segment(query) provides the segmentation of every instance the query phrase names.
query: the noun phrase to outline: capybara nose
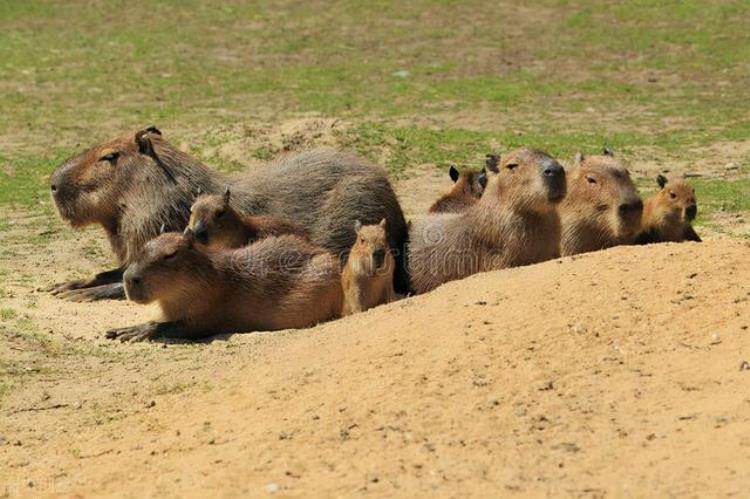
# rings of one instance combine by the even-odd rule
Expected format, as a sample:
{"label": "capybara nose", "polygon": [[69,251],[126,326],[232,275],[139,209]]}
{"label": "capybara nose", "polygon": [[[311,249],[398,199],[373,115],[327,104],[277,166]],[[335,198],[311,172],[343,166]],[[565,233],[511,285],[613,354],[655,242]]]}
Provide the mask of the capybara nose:
{"label": "capybara nose", "polygon": [[697,215],[697,206],[694,204],[686,207],[685,212],[686,218],[691,221],[695,219]]}
{"label": "capybara nose", "polygon": [[550,161],[546,161],[543,165],[543,172],[542,172],[545,177],[554,177],[560,175],[564,173],[564,168],[556,161],[552,160]]}
{"label": "capybara nose", "polygon": [[621,217],[625,217],[638,215],[639,216],[643,209],[643,203],[641,199],[637,199],[635,200],[620,204],[618,208]]}
{"label": "capybara nose", "polygon": [[199,220],[194,226],[192,230],[194,236],[199,243],[204,244],[208,244],[208,231],[204,224]]}
{"label": "capybara nose", "polygon": [[126,276],[126,285],[132,288],[133,287],[137,287],[141,285],[142,283],[142,278],[136,275]]}
{"label": "capybara nose", "polygon": [[383,249],[379,249],[373,252],[373,259],[376,267],[378,268],[382,267],[383,264],[385,259],[385,250]]}

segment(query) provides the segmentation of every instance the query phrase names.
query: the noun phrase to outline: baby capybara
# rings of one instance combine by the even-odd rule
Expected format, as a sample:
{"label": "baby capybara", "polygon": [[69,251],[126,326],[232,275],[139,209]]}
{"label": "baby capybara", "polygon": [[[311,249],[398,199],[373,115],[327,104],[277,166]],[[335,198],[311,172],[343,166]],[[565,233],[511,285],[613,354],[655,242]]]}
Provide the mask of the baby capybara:
{"label": "baby capybara", "polygon": [[[351,228],[355,220],[371,223],[387,218],[389,243],[400,263],[407,230],[400,206],[384,170],[354,156],[333,151],[317,150],[284,157],[270,165],[253,169],[238,176],[227,177],[212,170],[167,142],[156,127],[147,127],[134,134],[129,134],[93,147],[64,162],[51,176],[51,193],[61,217],[75,227],[96,224],[103,226],[120,268],[87,279],[52,286],[52,292],[78,301],[123,297],[122,270],[134,260],[147,241],[158,235],[161,225],[172,231],[183,230],[189,220],[190,208],[198,193],[221,194],[227,185],[231,186],[234,205],[248,213],[270,215],[293,222],[308,230],[312,241],[338,255],[347,253],[355,240]],[[403,265],[397,265],[397,286],[406,287],[407,279]]]}
{"label": "baby capybara", "polygon": [[188,229],[183,233],[166,233],[148,242],[139,255],[124,273],[125,290],[129,299],[142,304],[158,302],[163,314],[163,322],[151,322],[131,327],[111,330],[106,333],[107,338],[125,341],[142,341],[160,336],[192,339],[223,333],[309,327],[340,315],[343,299],[338,259],[328,251],[297,236],[289,235],[268,237],[240,249],[204,251],[195,246],[192,232]]}
{"label": "baby capybara", "polygon": [[[460,212],[475,204],[482,195],[487,182],[486,170],[484,168],[480,170],[470,168],[459,170],[454,166],[449,167],[449,175],[454,184],[451,189],[436,200],[429,209],[429,213],[455,213]],[[487,160],[490,161],[490,155]]]}
{"label": "baby capybara", "polygon": [[567,195],[559,208],[562,225],[561,255],[571,255],[598,250],[624,244],[632,244],[639,233],[643,204],[627,169],[614,155],[610,149],[605,148],[604,154],[588,156],[577,155],[576,164],[569,174]]}
{"label": "baby capybara", "polygon": [[293,234],[309,240],[308,232],[294,223],[275,217],[267,215],[250,215],[234,208],[230,202],[231,198],[231,190],[227,187],[223,195],[202,195],[198,197],[192,207],[188,227],[194,235],[196,241],[200,244],[211,249],[226,248],[238,248],[263,238],[276,235]]}
{"label": "baby capybara", "polygon": [[396,295],[393,286],[393,274],[395,262],[387,243],[386,232],[386,222],[384,218],[379,224],[363,226],[358,220],[354,228],[357,237],[342,274],[342,285],[344,293],[344,306],[342,316],[364,311],[381,304],[388,303],[394,300]]}
{"label": "baby capybara", "polygon": [[697,215],[697,203],[694,189],[681,177],[672,177],[668,178],[660,174],[657,178],[657,182],[661,190],[645,200],[641,231],[637,242],[643,244],[658,242],[679,242],[687,240],[699,242],[702,240],[691,226]]}
{"label": "baby capybara", "polygon": [[411,226],[408,259],[413,291],[420,293],[429,291],[446,282],[462,278],[480,272],[535,263],[559,256],[560,221],[555,206],[565,197],[566,187],[565,170],[554,158],[538,150],[520,149],[501,156],[498,166],[491,168],[485,192],[477,204],[458,214],[431,214]]}

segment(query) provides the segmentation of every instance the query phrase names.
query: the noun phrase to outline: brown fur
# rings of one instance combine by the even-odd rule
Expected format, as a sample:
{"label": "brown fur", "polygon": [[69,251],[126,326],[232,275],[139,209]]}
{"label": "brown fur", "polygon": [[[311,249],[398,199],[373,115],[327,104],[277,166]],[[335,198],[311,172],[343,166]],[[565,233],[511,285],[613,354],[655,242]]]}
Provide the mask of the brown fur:
{"label": "brown fur", "polygon": [[429,209],[429,213],[455,213],[460,212],[477,203],[483,192],[486,184],[486,174],[485,170],[475,169],[463,169],[459,171],[455,167],[451,166],[450,175],[454,183],[451,189],[436,200]]}
{"label": "brown fur", "polygon": [[197,243],[211,249],[228,248],[238,248],[266,237],[287,234],[293,234],[308,240],[310,236],[306,230],[291,222],[276,217],[265,215],[251,215],[232,206],[230,192],[228,188],[223,195],[202,195],[198,197],[192,207],[188,228],[193,232]]}
{"label": "brown fur", "polygon": [[503,156],[494,175],[490,174],[484,194],[476,205],[459,214],[431,214],[411,226],[408,256],[413,290],[418,293],[426,292],[444,283],[480,272],[535,263],[557,257],[559,253],[560,222],[555,206],[565,195],[565,172],[558,162],[542,151],[522,149]]}
{"label": "brown fur", "polygon": [[562,225],[561,252],[563,256],[598,250],[618,245],[633,243],[639,231],[642,208],[642,202],[628,171],[607,148],[604,155],[584,157],[578,154],[575,166],[569,174],[568,185],[568,195],[559,208]]}
{"label": "brown fur", "polygon": [[[76,227],[99,223],[104,229],[122,269],[132,262],[148,240],[158,235],[162,224],[168,230],[182,230],[188,222],[189,210],[198,192],[220,194],[228,184],[232,187],[234,205],[248,213],[271,215],[294,222],[309,230],[311,240],[338,255],[345,255],[355,240],[350,228],[356,219],[370,224],[387,217],[389,244],[400,261],[406,236],[406,226],[400,206],[384,171],[354,156],[330,151],[311,151],[284,157],[272,165],[261,167],[231,179],[211,170],[197,160],[180,151],[163,139],[159,131],[151,127],[96,146],[68,160],[55,171],[51,180],[54,200],[61,217]],[[104,281],[95,279],[62,284],[54,289],[60,291],[97,286]],[[398,285],[406,287],[404,265],[397,265]]]}
{"label": "brown fur", "polygon": [[666,177],[659,175],[656,180],[662,189],[646,199],[642,219],[642,232],[638,239],[638,243],[695,241],[700,243],[701,239],[697,234],[691,224],[697,214],[697,203],[694,189],[681,177]]}
{"label": "brown fur", "polygon": [[393,273],[395,266],[395,261],[389,250],[386,235],[386,222],[384,218],[379,224],[363,226],[358,221],[355,225],[356,239],[342,274],[342,284],[344,295],[344,306],[342,315],[346,315],[367,310],[378,305],[391,302],[395,299],[395,292],[393,288]]}
{"label": "brown fur", "polygon": [[267,238],[243,248],[230,250],[204,251],[194,245],[192,234],[188,229],[185,234],[171,233],[164,234],[147,243],[140,255],[123,274],[128,298],[142,304],[157,302],[162,309],[164,322],[146,324],[108,332],[107,337],[125,340],[143,340],[162,335],[171,337],[196,338],[223,333],[308,327],[339,316],[343,300],[338,260],[330,252],[294,235]]}

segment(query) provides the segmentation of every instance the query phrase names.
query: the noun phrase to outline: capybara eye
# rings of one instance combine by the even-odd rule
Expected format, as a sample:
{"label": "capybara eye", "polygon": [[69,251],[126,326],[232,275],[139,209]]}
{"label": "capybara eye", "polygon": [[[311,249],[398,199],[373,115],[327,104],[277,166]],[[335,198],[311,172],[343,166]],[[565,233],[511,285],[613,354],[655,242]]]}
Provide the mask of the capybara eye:
{"label": "capybara eye", "polygon": [[510,163],[506,165],[506,167],[508,170],[512,170],[518,167],[519,165],[516,163]]}
{"label": "capybara eye", "polygon": [[677,197],[676,192],[675,194],[672,190],[671,192],[670,190],[669,195],[671,199],[676,199]]}
{"label": "capybara eye", "polygon": [[115,162],[118,158],[120,154],[116,152],[112,152],[101,157],[99,161],[104,161]]}
{"label": "capybara eye", "polygon": [[587,176],[586,179],[588,183],[595,184],[597,183],[596,179],[592,176]]}
{"label": "capybara eye", "polygon": [[226,211],[225,210],[221,210],[217,212],[216,215],[217,218],[222,218],[226,213]]}
{"label": "capybara eye", "polygon": [[175,251],[166,255],[164,255],[163,260],[169,260],[175,257],[177,253],[177,251]]}

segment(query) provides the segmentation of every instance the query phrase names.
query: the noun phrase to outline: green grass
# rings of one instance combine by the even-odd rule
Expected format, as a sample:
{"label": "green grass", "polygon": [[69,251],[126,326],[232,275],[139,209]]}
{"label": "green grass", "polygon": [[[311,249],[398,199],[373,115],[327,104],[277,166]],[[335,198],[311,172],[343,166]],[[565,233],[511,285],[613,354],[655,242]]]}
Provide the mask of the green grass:
{"label": "green grass", "polygon": [[[589,0],[542,0],[525,4],[524,9],[478,1],[419,0],[406,4],[392,0],[374,3],[349,0],[295,4],[230,0],[218,8],[197,0],[156,0],[142,10],[114,0],[55,2],[51,0],[7,0],[0,4],[0,145],[0,205],[37,206],[48,202],[48,174],[66,157],[86,145],[146,123],[157,122],[172,138],[199,137],[204,147],[221,147],[222,137],[213,133],[217,127],[243,123],[277,123],[304,113],[342,118],[355,126],[337,137],[340,145],[386,161],[391,172],[402,172],[415,164],[477,161],[495,143],[504,148],[530,144],[560,155],[599,147],[605,142],[626,153],[648,152],[666,157],[685,155],[685,148],[750,138],[750,121],[744,105],[750,80],[745,61],[750,60],[750,4],[747,0],[596,2]],[[275,152],[262,142],[246,152],[249,158],[268,160]],[[240,165],[215,154],[210,164],[225,170],[237,170]]]}

